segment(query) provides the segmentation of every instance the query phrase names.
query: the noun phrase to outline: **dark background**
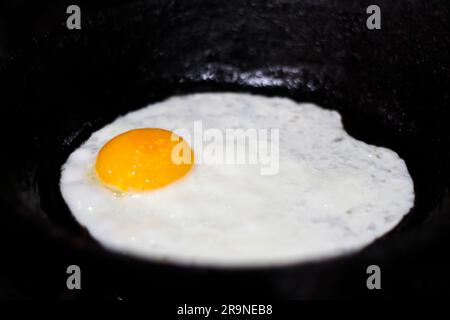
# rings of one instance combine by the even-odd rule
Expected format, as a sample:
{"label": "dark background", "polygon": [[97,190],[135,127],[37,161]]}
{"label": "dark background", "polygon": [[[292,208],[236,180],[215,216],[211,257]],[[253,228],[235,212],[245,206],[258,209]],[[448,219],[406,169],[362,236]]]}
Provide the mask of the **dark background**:
{"label": "dark background", "polygon": [[[313,101],[341,111],[350,133],[367,141],[389,146],[415,157],[411,162],[421,200],[425,199],[408,221],[408,230],[402,229],[388,240],[375,244],[358,256],[326,265],[313,265],[267,275],[269,286],[261,285],[260,295],[271,297],[270,286],[279,297],[318,298],[371,298],[450,297],[450,212],[449,191],[449,94],[450,90],[449,47],[450,10],[447,1],[399,1],[395,4],[389,1],[270,1],[263,3],[256,1],[146,1],[106,0],[69,2],[65,1],[2,0],[0,8],[0,95],[9,97],[6,101],[20,100],[19,106],[46,98],[41,110],[50,114],[46,104],[56,104],[66,101],[69,106],[86,106],[56,112],[57,116],[92,117],[89,100],[114,102],[116,106],[111,116],[129,108],[129,103],[139,105],[165,95],[219,87],[234,90],[243,87],[251,91],[286,95],[301,100]],[[141,280],[102,256],[85,252],[83,243],[77,238],[61,241],[47,230],[48,225],[32,223],[7,201],[2,201],[0,232],[0,298],[116,299],[120,295],[114,281]],[[248,88],[247,78],[235,80],[222,64],[239,63],[244,70],[253,70],[279,63],[280,59],[288,65],[300,66],[300,74],[269,69],[273,74],[282,73],[286,80],[282,88]],[[382,31],[369,34],[365,28],[365,8],[370,4],[380,4],[383,10]],[[208,281],[225,287],[228,280],[256,286],[265,276],[243,273],[226,277],[205,276]],[[382,290],[369,292],[365,287],[365,266],[373,263],[382,266]],[[83,272],[83,291],[70,291],[65,288],[66,267],[71,264],[79,264]],[[83,31],[67,31],[65,26],[67,4],[78,4],[82,9]],[[20,138],[28,119],[15,125],[7,123],[8,136]],[[207,61],[215,77],[203,82],[197,68]],[[42,132],[55,121],[36,112],[30,114],[42,122]],[[8,159],[8,152],[20,152],[20,145],[12,146],[5,140],[3,157]],[[24,86],[28,94],[9,92],[14,81]],[[11,187],[5,177],[0,186],[0,193],[8,195]],[[176,280],[195,286],[186,276],[175,271]],[[71,89],[63,84],[69,75],[77,79]],[[1,66],[18,66],[12,73],[3,73]],[[147,88],[157,88],[159,93],[137,94]],[[228,37],[235,41],[230,45],[222,45],[220,41]],[[85,122],[90,130],[101,124]],[[61,136],[71,130],[60,125]],[[284,45],[292,48],[288,53],[283,50]],[[210,17],[216,18],[211,26],[208,21]],[[154,29],[157,36],[148,40]],[[200,286],[191,292],[199,293]],[[243,286],[240,291],[251,290]],[[170,288],[163,293],[170,295]]]}

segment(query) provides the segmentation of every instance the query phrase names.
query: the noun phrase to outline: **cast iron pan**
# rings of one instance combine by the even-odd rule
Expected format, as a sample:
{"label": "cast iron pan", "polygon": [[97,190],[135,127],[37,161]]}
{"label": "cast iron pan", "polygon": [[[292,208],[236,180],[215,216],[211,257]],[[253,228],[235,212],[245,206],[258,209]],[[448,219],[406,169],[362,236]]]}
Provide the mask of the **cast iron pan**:
{"label": "cast iron pan", "polygon": [[[232,1],[191,0],[187,1],[117,1],[106,7],[96,7],[82,1],[83,26],[81,31],[67,31],[63,15],[53,30],[37,38],[6,64],[0,71],[3,156],[1,197],[5,209],[1,214],[6,260],[5,272],[16,287],[10,294],[20,297],[101,297],[105,298],[162,297],[210,297],[343,298],[449,295],[450,282],[446,275],[449,265],[446,258],[450,243],[449,166],[450,161],[449,96],[450,81],[449,50],[450,10],[445,1],[376,1],[382,9],[382,29],[373,31],[366,29],[366,1]],[[414,207],[397,228],[360,252],[351,255],[323,261],[272,268],[231,269],[173,266],[118,254],[104,249],[73,219],[59,192],[60,168],[69,154],[95,131],[119,115],[173,95],[206,91],[235,91],[284,96],[300,101],[309,101],[340,112],[348,132],[358,139],[395,150],[406,162],[415,184],[416,199]],[[65,268],[70,264],[81,265],[83,279],[82,290],[76,293],[65,290]],[[382,291],[369,291],[366,286],[366,267],[372,264],[380,265],[382,272]]]}

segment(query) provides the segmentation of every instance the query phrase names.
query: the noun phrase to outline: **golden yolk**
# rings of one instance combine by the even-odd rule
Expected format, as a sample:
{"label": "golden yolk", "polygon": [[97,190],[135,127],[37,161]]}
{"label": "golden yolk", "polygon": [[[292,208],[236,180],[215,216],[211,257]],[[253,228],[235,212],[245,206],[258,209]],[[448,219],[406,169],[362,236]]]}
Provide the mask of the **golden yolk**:
{"label": "golden yolk", "polygon": [[113,138],[104,145],[98,154],[95,167],[98,176],[104,184],[123,191],[141,191],[150,190],[162,187],[175,181],[181,178],[189,172],[193,165],[194,161],[194,154],[188,143],[179,136],[172,132],[167,130],[154,128],[132,129]]}

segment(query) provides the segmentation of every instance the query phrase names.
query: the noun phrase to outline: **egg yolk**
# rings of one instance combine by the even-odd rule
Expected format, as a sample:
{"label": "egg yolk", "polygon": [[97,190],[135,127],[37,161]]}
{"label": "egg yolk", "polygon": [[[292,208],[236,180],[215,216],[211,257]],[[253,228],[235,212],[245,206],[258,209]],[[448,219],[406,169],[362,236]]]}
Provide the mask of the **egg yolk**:
{"label": "egg yolk", "polygon": [[172,132],[167,130],[155,128],[145,128],[141,129],[136,129],[125,132],[113,138],[104,145],[98,154],[95,166],[97,175],[104,184],[122,191],[145,191],[159,188],[169,184],[181,178],[191,170],[194,162],[194,154],[188,143],[179,136]]}

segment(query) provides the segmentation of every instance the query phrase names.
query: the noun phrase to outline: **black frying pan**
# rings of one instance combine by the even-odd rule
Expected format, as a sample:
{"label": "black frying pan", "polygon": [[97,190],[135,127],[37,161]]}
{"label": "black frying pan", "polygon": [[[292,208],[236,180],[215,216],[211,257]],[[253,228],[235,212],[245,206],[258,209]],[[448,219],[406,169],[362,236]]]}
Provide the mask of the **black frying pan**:
{"label": "black frying pan", "polygon": [[[149,1],[117,1],[107,7],[96,7],[82,1],[83,24],[81,31],[67,31],[64,21],[28,44],[0,70],[3,155],[1,197],[5,209],[1,213],[5,262],[3,273],[13,288],[7,293],[19,297],[101,297],[108,298],[196,296],[214,297],[227,296],[276,297],[280,298],[375,297],[450,295],[450,280],[445,276],[450,264],[445,260],[450,244],[449,166],[450,118],[449,8],[445,1],[376,1],[382,9],[382,29],[370,31],[366,27],[368,1],[243,1],[219,0]],[[119,115],[176,94],[203,91],[238,91],[285,96],[300,101],[309,101],[340,112],[348,132],[358,139],[395,150],[406,162],[415,184],[416,199],[414,207],[397,228],[360,252],[339,258],[275,268],[230,269],[174,266],[117,254],[104,249],[73,219],[59,192],[60,168],[69,154],[95,131]],[[80,264],[83,274],[83,290],[76,292],[65,291],[65,268],[70,264]],[[372,264],[380,265],[382,272],[382,291],[369,291],[366,287],[366,267]]]}

